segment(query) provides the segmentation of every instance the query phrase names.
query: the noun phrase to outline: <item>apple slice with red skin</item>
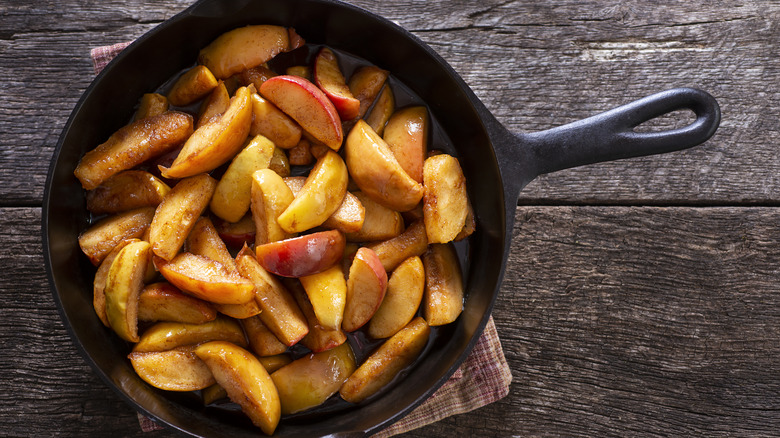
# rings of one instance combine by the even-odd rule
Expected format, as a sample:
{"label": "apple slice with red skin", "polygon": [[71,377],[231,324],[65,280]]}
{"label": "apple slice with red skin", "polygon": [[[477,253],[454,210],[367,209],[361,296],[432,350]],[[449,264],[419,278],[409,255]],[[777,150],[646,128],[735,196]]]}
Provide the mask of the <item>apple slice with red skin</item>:
{"label": "apple slice with red skin", "polygon": [[240,248],[246,243],[251,243],[255,241],[256,229],[254,221],[251,214],[247,214],[240,220],[234,223],[228,222],[220,218],[215,218],[213,222],[219,235],[228,247],[233,248]]}
{"label": "apple slice with red skin", "polygon": [[357,330],[370,320],[382,303],[387,289],[388,277],[380,259],[374,251],[366,247],[361,247],[357,252],[350,267],[347,285],[347,297],[342,324],[342,330],[349,332]]}
{"label": "apple slice with red skin", "polygon": [[330,100],[334,105],[342,120],[350,120],[355,118],[359,115],[360,105],[360,101],[353,96],[339,67],[338,60],[332,50],[326,47],[320,50],[315,59],[314,63],[313,74],[315,82]]}
{"label": "apple slice with red skin", "polygon": [[268,243],[256,246],[256,253],[258,261],[263,268],[270,272],[283,277],[300,277],[321,272],[332,266],[340,260],[343,254],[345,243],[344,235],[336,230],[328,230],[288,239]]}
{"label": "apple slice with red skin", "polygon": [[289,75],[281,75],[269,79],[262,84],[259,91],[262,96],[271,102],[298,123],[301,127],[315,138],[332,149],[338,151],[343,141],[343,132],[339,115],[333,104],[328,98],[316,85],[301,77]]}

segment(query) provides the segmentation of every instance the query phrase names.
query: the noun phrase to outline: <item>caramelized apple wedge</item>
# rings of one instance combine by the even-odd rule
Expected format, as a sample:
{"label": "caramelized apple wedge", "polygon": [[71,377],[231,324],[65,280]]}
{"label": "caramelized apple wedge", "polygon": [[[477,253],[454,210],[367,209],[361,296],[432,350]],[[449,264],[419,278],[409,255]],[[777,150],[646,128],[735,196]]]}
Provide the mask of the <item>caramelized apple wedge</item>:
{"label": "caramelized apple wedge", "polygon": [[387,274],[378,257],[374,251],[363,246],[357,252],[350,267],[346,293],[346,303],[342,325],[343,331],[350,332],[357,330],[370,320],[380,306],[385,296],[388,282]]}
{"label": "caramelized apple wedge", "polygon": [[182,74],[174,83],[167,96],[170,103],[176,106],[186,106],[206,96],[218,85],[218,81],[207,67],[198,64]]}
{"label": "caramelized apple wedge", "polygon": [[357,117],[363,117],[380,92],[387,79],[389,72],[375,66],[370,65],[358,68],[351,76],[348,84],[350,91],[355,98],[359,100],[360,104]]}
{"label": "caramelized apple wedge", "polygon": [[164,198],[155,211],[153,219],[150,224],[149,237],[154,254],[166,260],[171,260],[178,252],[184,243],[189,233],[202,213],[207,207],[216,187],[216,181],[206,173],[180,180]]}
{"label": "caramelized apple wedge", "polygon": [[201,127],[218,119],[226,112],[230,105],[230,95],[223,81],[219,81],[217,85],[203,102],[200,107],[196,125],[196,129]]}
{"label": "caramelized apple wedge", "polygon": [[155,352],[171,350],[178,347],[218,340],[230,342],[244,347],[248,346],[242,328],[235,320],[219,315],[216,319],[202,324],[193,324],[169,322],[160,322],[153,325],[143,332],[138,342],[133,348],[132,352]]}
{"label": "caramelized apple wedge", "polygon": [[405,260],[410,257],[415,256],[420,256],[425,253],[428,247],[428,242],[424,224],[422,220],[418,219],[410,224],[402,233],[395,237],[384,241],[368,245],[367,247],[375,251],[386,271],[391,272]]}
{"label": "caramelized apple wedge", "polygon": [[419,356],[429,339],[430,328],[422,317],[417,317],[401,330],[390,338],[359,367],[349,378],[340,389],[339,393],[344,400],[353,403],[359,403],[376,393],[393,380],[403,369],[411,364]]}
{"label": "caramelized apple wedge", "polygon": [[391,88],[386,84],[383,88],[370,111],[365,117],[365,121],[379,136],[383,135],[386,124],[394,111],[395,105],[395,99]]}
{"label": "caramelized apple wedge", "polygon": [[199,358],[204,361],[213,374],[215,379],[226,391],[231,400],[241,406],[242,410],[256,426],[260,427],[265,434],[272,435],[281,417],[281,411],[279,395],[276,388],[267,371],[256,357],[244,349],[228,342],[213,341],[198,346],[194,351]]}
{"label": "caramelized apple wedge", "polygon": [[253,112],[253,120],[250,129],[250,135],[262,135],[268,138],[278,147],[285,149],[289,149],[295,147],[301,139],[302,130],[298,124],[269,101],[263,98],[258,93],[253,93],[251,97]]}
{"label": "caramelized apple wedge", "polygon": [[393,271],[387,283],[387,290],[381,305],[369,322],[368,335],[375,339],[388,338],[396,333],[409,323],[417,312],[423,296],[425,284],[425,275],[422,261],[417,255],[408,258]]}
{"label": "caramelized apple wedge", "polygon": [[464,227],[468,211],[468,197],[464,175],[457,159],[447,154],[438,154],[425,160],[424,169],[424,176],[425,192],[423,205],[424,219],[427,236],[430,243],[446,243],[454,240]]}
{"label": "caramelized apple wedge", "polygon": [[145,118],[159,115],[167,111],[169,107],[168,99],[163,95],[156,93],[145,93],[140,99],[138,108],[134,116],[133,121],[137,121]]}
{"label": "caramelized apple wedge", "polygon": [[210,370],[203,361],[196,356],[194,352],[195,346],[186,346],[167,351],[151,352],[138,352],[130,353],[128,357],[135,371],[144,381],[157,388],[170,391],[191,391],[200,390],[210,386],[216,382]]}
{"label": "caramelized apple wedge", "polygon": [[106,279],[111,265],[121,249],[129,243],[138,241],[140,239],[127,239],[117,244],[101,262],[95,274],[93,281],[93,306],[96,313],[105,327],[110,327],[106,312],[106,300],[105,291]]}
{"label": "caramelized apple wedge", "polygon": [[345,240],[343,235],[338,230],[327,230],[302,236],[264,244],[255,248],[257,259],[261,266],[271,273],[285,277],[301,277],[318,273],[328,269],[339,261],[344,251]]}
{"label": "caramelized apple wedge", "polygon": [[328,151],[315,165],[309,174],[304,185],[291,203],[277,218],[277,224],[288,233],[298,233],[319,226],[335,213],[342,203],[345,197],[348,180],[348,174],[346,166],[340,156],[332,151]]}
{"label": "caramelized apple wedge", "polygon": [[152,221],[155,212],[153,207],[147,207],[121,213],[102,219],[83,232],[78,239],[80,248],[94,265],[98,265],[112,250],[116,245],[125,240],[142,237]]}
{"label": "caramelized apple wedge", "polygon": [[[363,225],[365,218],[365,209],[359,199],[350,192],[346,192],[343,200],[335,212],[322,223],[323,228],[336,229],[346,233],[352,233],[360,231]],[[287,177],[283,179],[295,197],[301,191],[306,181],[306,177]]]}
{"label": "caramelized apple wedge", "polygon": [[349,343],[344,343],[339,346],[329,350],[317,353],[312,353],[296,360],[271,374],[272,379],[279,393],[282,414],[293,414],[319,405],[326,401],[331,395],[335,394],[356,368],[355,357]]}
{"label": "caramelized apple wedge", "polygon": [[399,163],[409,176],[419,183],[423,183],[423,164],[427,156],[429,123],[427,109],[422,106],[413,106],[396,111],[390,118],[385,127],[383,138]]}
{"label": "caramelized apple wedge", "polygon": [[197,255],[203,256],[218,262],[229,270],[236,271],[236,264],[234,259],[219,235],[212,221],[207,217],[202,217],[195,223],[186,240],[186,244],[187,252]]}
{"label": "caramelized apple wedge", "polygon": [[267,327],[257,315],[249,318],[243,319],[240,322],[247,336],[251,350],[259,356],[270,356],[282,354],[287,350],[287,346],[278,339]]}
{"label": "caramelized apple wedge", "polygon": [[336,109],[326,95],[315,85],[307,80],[297,76],[281,75],[267,80],[259,89],[260,94],[293,119],[306,131],[319,141],[336,151],[340,149],[343,139],[343,133],[340,118]]}
{"label": "caramelized apple wedge", "polygon": [[233,223],[225,221],[219,218],[215,219],[214,224],[220,237],[229,248],[234,249],[240,248],[247,244],[254,242],[256,235],[256,229],[254,221],[251,214],[247,214],[237,222]]}
{"label": "caramelized apple wedge", "polygon": [[142,321],[156,322],[161,321],[178,322],[192,324],[201,324],[215,319],[217,315],[213,307],[208,303],[183,293],[176,287],[166,282],[157,282],[144,287],[139,297],[138,308],[138,319]]}
{"label": "caramelized apple wedge", "polygon": [[161,155],[176,148],[180,144],[190,137],[193,132],[193,117],[181,112],[171,111],[156,116],[144,118],[123,127],[110,136],[108,140],[84,155],[74,171],[74,175],[78,178],[84,189],[91,190],[95,188],[108,178],[121,171],[130,169],[150,159]]}
{"label": "caramelized apple wedge", "polygon": [[396,237],[404,231],[404,226],[403,219],[400,213],[384,206],[375,201],[363,192],[354,192],[354,195],[359,201],[364,208],[365,216],[361,230],[346,235],[347,240],[351,242],[366,242],[387,240]]}
{"label": "caramelized apple wedge", "polygon": [[87,192],[86,196],[87,210],[94,214],[117,213],[124,211],[145,207],[156,207],[170,190],[169,186],[153,175],[147,172],[139,170],[127,170],[114,175],[93,190]]}
{"label": "caramelized apple wedge", "polygon": [[237,74],[236,77],[241,84],[245,86],[253,85],[256,90],[268,79],[277,75],[277,74],[263,64],[243,71]]}
{"label": "caramelized apple wedge", "polygon": [[333,104],[342,120],[350,120],[355,118],[359,115],[360,101],[353,96],[340,69],[337,57],[332,50],[326,47],[322,47],[316,56],[314,62],[313,74],[314,80],[317,85],[325,94]]}
{"label": "caramelized apple wedge", "polygon": [[332,330],[336,330],[341,327],[346,303],[347,293],[347,285],[340,265],[338,263],[323,271],[318,273],[300,277],[300,281],[308,297],[319,324],[326,329]]}
{"label": "caramelized apple wedge", "polygon": [[269,139],[258,135],[253,138],[234,158],[218,183],[210,203],[210,209],[217,216],[230,222],[237,222],[249,211],[251,196],[252,176],[255,171],[268,168],[274,151],[274,145]]}
{"label": "caramelized apple wedge", "polygon": [[432,326],[444,325],[455,321],[462,311],[464,296],[461,271],[455,248],[450,244],[431,244],[428,251],[422,257],[426,279],[424,294],[424,315],[426,320]]}
{"label": "caramelized apple wedge", "polygon": [[200,51],[197,61],[209,68],[218,79],[225,79],[242,71],[261,65],[280,53],[295,49],[303,44],[303,40],[291,29],[270,25],[250,25],[229,31],[221,35],[207,46]]}
{"label": "caramelized apple wedge", "polygon": [[250,206],[256,231],[255,244],[260,245],[290,238],[295,235],[285,231],[278,223],[277,218],[294,200],[294,196],[289,188],[277,173],[269,169],[256,170],[252,175]]}
{"label": "caramelized apple wedge", "polygon": [[409,176],[398,162],[385,142],[365,121],[360,120],[350,132],[345,142],[346,162],[350,175],[361,190],[378,203],[397,211],[405,211],[413,209],[423,197],[423,186]]}
{"label": "caramelized apple wedge", "polygon": [[169,262],[159,258],[154,259],[155,265],[166,280],[183,291],[206,301],[218,304],[240,304],[248,302],[254,298],[255,286],[248,280],[244,278],[235,271],[230,270],[220,263],[206,257],[184,252],[179,254]]}
{"label": "caramelized apple wedge", "polygon": [[347,340],[347,336],[339,327],[335,329],[329,329],[324,327],[320,324],[315,312],[306,292],[298,279],[287,278],[283,280],[285,285],[295,299],[306,318],[309,326],[309,333],[299,342],[303,345],[308,348],[313,352],[318,352],[328,350],[342,344]]}
{"label": "caramelized apple wedge", "polygon": [[110,326],[121,338],[131,342],[139,341],[138,332],[138,298],[143,286],[143,281],[151,254],[149,243],[144,241],[133,241],[124,246],[119,252],[113,261],[107,274],[105,287],[106,311],[106,316]]}

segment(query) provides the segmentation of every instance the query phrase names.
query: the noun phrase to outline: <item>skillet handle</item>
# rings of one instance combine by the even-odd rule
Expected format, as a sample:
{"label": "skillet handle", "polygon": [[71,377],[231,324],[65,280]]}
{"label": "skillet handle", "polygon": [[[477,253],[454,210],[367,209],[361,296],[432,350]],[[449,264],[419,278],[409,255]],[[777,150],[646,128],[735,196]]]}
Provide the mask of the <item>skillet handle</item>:
{"label": "skillet handle", "polygon": [[[677,88],[654,94],[595,116],[545,131],[522,135],[522,139],[530,148],[529,158],[533,173],[537,175],[587,164],[670,152],[689,148],[704,142],[714,134],[720,122],[720,110],[717,101],[708,93],[694,88]],[[634,132],[634,127],[674,110],[688,109],[695,112],[696,120],[682,128],[657,132]]]}

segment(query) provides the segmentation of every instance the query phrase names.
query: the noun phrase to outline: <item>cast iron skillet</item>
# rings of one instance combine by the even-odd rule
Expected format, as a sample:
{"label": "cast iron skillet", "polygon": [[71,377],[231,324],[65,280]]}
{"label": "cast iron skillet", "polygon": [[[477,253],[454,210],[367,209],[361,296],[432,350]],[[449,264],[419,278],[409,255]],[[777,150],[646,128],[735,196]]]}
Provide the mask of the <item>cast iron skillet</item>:
{"label": "cast iron skillet", "polygon": [[[143,36],[116,58],[92,83],[76,106],[61,135],[49,171],[43,206],[43,237],[46,266],[56,302],[74,341],[99,376],[139,411],[189,435],[224,437],[257,436],[260,432],[237,414],[204,415],[187,396],[157,391],[139,379],[125,358],[129,346],[101,325],[91,306],[91,281],[94,270],[81,254],[76,239],[87,223],[84,194],[72,173],[79,158],[124,124],[141,94],[154,89],[195,60],[198,50],[226,30],[252,23],[292,26],[310,42],[327,45],[356,55],[388,70],[423,99],[451,139],[457,139],[454,148],[462,164],[478,222],[477,232],[470,237],[465,309],[456,323],[446,327],[429,348],[427,355],[395,388],[374,401],[343,412],[280,425],[278,436],[360,436],[376,432],[402,417],[433,393],[455,371],[469,353],[484,328],[500,285],[510,244],[516,202],[520,189],[540,174],[591,163],[680,150],[702,143],[714,134],[721,116],[716,101],[704,91],[684,88],[665,91],[585,120],[542,132],[514,134],[502,127],[449,65],[416,37],[389,21],[355,7],[330,0],[202,0]],[[687,127],[664,132],[638,133],[631,129],[643,122],[678,109],[691,109],[697,118]]]}

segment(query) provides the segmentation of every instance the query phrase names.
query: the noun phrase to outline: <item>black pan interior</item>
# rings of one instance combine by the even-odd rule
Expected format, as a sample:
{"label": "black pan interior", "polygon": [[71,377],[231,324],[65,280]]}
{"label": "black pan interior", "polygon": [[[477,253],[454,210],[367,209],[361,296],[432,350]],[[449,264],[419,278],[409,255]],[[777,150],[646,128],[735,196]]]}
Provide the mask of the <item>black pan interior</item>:
{"label": "black pan interior", "polygon": [[72,172],[81,155],[104,140],[127,121],[140,94],[156,89],[179,70],[191,65],[199,49],[226,30],[248,24],[276,24],[294,27],[308,42],[328,45],[365,59],[385,69],[424,100],[450,138],[463,167],[478,224],[477,232],[469,239],[467,298],[464,314],[429,347],[426,359],[417,365],[393,390],[376,400],[347,411],[296,422],[284,422],[277,431],[277,436],[359,435],[384,428],[424,400],[460,365],[483,329],[499,287],[510,236],[506,229],[514,210],[506,211],[504,187],[491,141],[495,123],[463,81],[439,56],[409,33],[386,20],[348,5],[318,0],[267,0],[259,1],[207,1],[199,3],[140,38],[101,73],[79,101],[62,134],[52,161],[44,202],[43,229],[47,267],[61,314],[83,355],[101,377],[136,408],[188,434],[206,436],[256,436],[259,432],[239,415],[204,413],[188,396],[157,391],[140,380],[125,359],[129,346],[103,327],[92,310],[91,281],[94,269],[81,255],[76,238],[88,221],[83,192]]}

